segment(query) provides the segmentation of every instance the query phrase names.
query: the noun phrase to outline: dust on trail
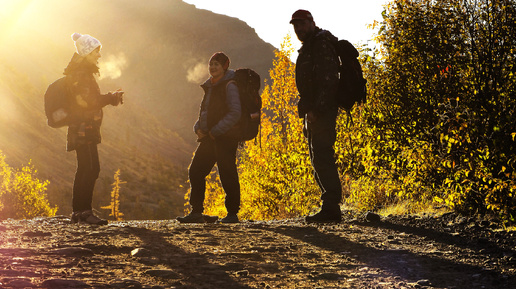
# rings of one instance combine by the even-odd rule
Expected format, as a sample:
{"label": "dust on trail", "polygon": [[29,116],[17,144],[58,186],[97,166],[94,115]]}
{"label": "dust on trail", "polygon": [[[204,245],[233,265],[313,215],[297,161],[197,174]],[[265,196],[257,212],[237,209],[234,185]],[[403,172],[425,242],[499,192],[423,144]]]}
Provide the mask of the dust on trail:
{"label": "dust on trail", "polygon": [[41,218],[26,220],[9,220],[0,222],[0,288],[282,288],[515,288],[516,272],[515,237],[513,233],[500,230],[494,225],[461,218],[452,214],[438,217],[392,217],[373,223],[358,219],[349,218],[338,224],[307,224],[299,220],[260,222],[245,222],[238,224],[180,224],[173,220],[112,222],[107,226],[70,225],[67,217]]}

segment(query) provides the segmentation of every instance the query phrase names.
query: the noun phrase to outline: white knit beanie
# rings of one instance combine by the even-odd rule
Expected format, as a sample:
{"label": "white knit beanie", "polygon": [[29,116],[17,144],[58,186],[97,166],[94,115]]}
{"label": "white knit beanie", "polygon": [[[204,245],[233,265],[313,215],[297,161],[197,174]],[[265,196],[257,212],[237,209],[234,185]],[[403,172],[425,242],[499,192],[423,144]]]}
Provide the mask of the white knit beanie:
{"label": "white knit beanie", "polygon": [[75,43],[76,51],[80,56],[85,56],[92,52],[94,50],[101,45],[100,41],[95,38],[91,36],[86,34],[82,35],[78,33],[75,33],[71,36]]}

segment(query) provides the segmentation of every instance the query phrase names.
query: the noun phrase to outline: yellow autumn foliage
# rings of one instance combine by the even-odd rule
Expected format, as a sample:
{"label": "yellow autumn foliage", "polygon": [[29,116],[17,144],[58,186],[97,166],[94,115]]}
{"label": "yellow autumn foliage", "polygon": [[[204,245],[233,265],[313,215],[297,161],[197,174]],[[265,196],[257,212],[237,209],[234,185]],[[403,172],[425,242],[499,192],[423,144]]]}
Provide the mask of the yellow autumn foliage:
{"label": "yellow autumn foliage", "polygon": [[114,176],[114,181],[112,184],[113,188],[111,192],[111,198],[110,205],[102,207],[100,208],[105,209],[107,209],[111,211],[109,215],[113,217],[115,221],[120,221],[124,219],[121,217],[125,215],[120,211],[120,189],[121,185],[127,183],[126,181],[122,181],[120,178],[121,173],[119,168],[115,173]]}
{"label": "yellow autumn foliage", "polygon": [[37,170],[33,167],[31,163],[21,168],[14,168],[8,165],[5,161],[5,157],[0,150],[0,220],[9,218],[22,219],[31,218],[41,216],[54,216],[58,207],[51,207],[48,202],[46,192],[49,181],[47,180],[43,181],[37,178]]}

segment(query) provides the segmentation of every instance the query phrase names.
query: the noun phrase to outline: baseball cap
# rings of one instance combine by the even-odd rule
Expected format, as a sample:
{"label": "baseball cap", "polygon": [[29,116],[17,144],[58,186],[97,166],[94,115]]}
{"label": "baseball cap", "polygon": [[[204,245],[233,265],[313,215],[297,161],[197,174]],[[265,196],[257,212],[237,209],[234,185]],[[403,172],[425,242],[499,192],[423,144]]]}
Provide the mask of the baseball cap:
{"label": "baseball cap", "polygon": [[296,20],[309,20],[313,21],[313,18],[310,12],[306,10],[300,9],[293,13],[292,18],[290,22],[292,24],[293,21]]}

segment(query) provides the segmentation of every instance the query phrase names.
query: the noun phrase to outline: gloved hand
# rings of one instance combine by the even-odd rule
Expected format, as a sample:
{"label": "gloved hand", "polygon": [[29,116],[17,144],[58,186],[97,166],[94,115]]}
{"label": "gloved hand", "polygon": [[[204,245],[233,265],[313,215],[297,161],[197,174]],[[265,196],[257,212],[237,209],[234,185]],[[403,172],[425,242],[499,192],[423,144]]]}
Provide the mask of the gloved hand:
{"label": "gloved hand", "polygon": [[118,90],[114,92],[110,92],[110,93],[112,96],[112,100],[111,104],[114,106],[118,106],[119,104],[123,104],[123,98],[124,92],[120,89],[118,89]]}

